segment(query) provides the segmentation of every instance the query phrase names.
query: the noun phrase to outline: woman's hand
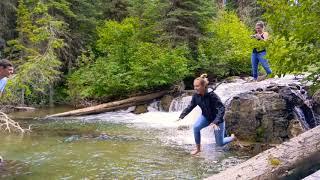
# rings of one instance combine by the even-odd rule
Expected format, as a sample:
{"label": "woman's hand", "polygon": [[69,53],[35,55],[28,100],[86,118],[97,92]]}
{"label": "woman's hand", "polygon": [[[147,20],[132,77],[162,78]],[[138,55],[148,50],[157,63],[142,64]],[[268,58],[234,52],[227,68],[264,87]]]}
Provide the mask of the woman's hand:
{"label": "woman's hand", "polygon": [[215,130],[220,130],[219,126],[215,125],[217,124],[212,123],[212,128]]}
{"label": "woman's hand", "polygon": [[182,120],[183,119],[179,118],[176,120],[178,122]]}
{"label": "woman's hand", "polygon": [[255,37],[256,39],[261,40],[263,39],[261,35],[260,34],[256,34]]}

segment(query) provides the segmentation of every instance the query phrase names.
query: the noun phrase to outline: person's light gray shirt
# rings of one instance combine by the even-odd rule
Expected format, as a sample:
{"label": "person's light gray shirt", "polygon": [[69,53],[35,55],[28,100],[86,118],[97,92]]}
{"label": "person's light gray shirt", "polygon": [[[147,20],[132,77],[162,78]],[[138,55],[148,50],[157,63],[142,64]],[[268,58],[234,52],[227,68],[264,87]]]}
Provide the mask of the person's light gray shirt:
{"label": "person's light gray shirt", "polygon": [[9,78],[5,77],[1,79],[0,80],[0,92],[3,93],[8,80],[8,79]]}

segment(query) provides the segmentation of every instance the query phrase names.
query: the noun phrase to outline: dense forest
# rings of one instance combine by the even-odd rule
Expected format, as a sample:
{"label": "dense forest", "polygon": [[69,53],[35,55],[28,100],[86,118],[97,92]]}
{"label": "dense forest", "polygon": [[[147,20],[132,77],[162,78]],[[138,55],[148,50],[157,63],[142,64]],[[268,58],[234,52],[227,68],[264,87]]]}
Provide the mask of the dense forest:
{"label": "dense forest", "polygon": [[85,101],[104,101],[128,96],[142,92],[169,88],[174,84],[183,80],[187,81],[202,72],[207,72],[212,79],[219,79],[231,76],[249,76],[251,72],[250,55],[257,42],[249,37],[254,33],[254,24],[259,20],[266,22],[267,30],[271,36],[269,41],[263,45],[267,47],[269,60],[275,75],[296,74],[303,72],[308,72],[310,81],[314,82],[314,88],[318,87],[318,80],[320,72],[320,27],[320,1],[306,0],[232,0],[228,1],[202,0],[0,0],[0,57],[10,59],[15,65],[15,75],[9,82],[6,93],[1,99],[2,103],[11,104],[44,105],[62,103],[71,103],[75,104]]}

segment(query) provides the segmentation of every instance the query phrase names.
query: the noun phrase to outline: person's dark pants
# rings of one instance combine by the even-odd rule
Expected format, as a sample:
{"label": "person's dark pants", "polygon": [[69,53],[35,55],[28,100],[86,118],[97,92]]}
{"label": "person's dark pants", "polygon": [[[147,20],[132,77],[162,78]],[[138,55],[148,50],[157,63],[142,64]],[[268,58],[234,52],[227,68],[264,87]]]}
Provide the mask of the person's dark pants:
{"label": "person's dark pants", "polygon": [[260,62],[261,64],[265,70],[267,74],[268,75],[272,73],[272,72],[269,66],[268,60],[264,58],[266,54],[266,51],[261,51],[263,52],[253,52],[251,57],[252,67],[252,74],[254,79],[257,80],[258,78],[258,66]]}

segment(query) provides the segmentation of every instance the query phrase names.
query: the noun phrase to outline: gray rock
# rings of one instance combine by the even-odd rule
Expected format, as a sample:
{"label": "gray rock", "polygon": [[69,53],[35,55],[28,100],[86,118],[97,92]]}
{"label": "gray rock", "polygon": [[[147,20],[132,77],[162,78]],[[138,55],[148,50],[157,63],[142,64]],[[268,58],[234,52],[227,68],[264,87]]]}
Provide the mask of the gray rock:
{"label": "gray rock", "polygon": [[294,119],[290,121],[288,129],[288,134],[289,138],[291,138],[295,137],[304,132],[305,132],[305,130],[299,120],[295,119]]}
{"label": "gray rock", "polygon": [[138,114],[140,114],[148,112],[148,105],[139,105],[138,107],[137,105],[133,113]]}
{"label": "gray rock", "polygon": [[160,101],[160,104],[163,110],[167,112],[169,111],[170,107],[171,104],[174,98],[175,97],[168,95],[166,95],[162,97]]}
{"label": "gray rock", "polygon": [[69,137],[64,139],[64,142],[68,143],[80,140],[80,135],[73,135]]}
{"label": "gray rock", "polygon": [[312,98],[313,104],[313,109],[316,114],[320,115],[320,90],[319,90],[315,92]]}
{"label": "gray rock", "polygon": [[288,138],[289,134],[288,133],[289,120],[286,118],[290,116],[286,108],[286,102],[278,93],[272,92],[266,92],[244,93],[232,99],[229,105],[226,109],[225,119],[227,124],[227,131],[230,133],[234,133],[240,140],[260,142],[269,143],[279,143],[283,141]]}

